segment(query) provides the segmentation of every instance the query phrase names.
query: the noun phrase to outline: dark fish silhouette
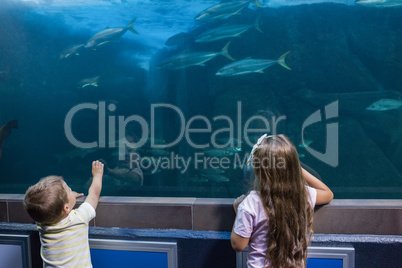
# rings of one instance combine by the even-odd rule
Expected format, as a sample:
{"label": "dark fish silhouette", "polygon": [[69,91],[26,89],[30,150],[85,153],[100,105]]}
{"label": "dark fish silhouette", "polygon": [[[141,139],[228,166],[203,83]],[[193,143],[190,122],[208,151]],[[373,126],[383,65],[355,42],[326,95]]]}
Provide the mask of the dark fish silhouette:
{"label": "dark fish silhouette", "polygon": [[4,142],[11,132],[12,129],[18,129],[18,120],[11,120],[0,128],[0,159],[2,155],[2,153],[1,149]]}

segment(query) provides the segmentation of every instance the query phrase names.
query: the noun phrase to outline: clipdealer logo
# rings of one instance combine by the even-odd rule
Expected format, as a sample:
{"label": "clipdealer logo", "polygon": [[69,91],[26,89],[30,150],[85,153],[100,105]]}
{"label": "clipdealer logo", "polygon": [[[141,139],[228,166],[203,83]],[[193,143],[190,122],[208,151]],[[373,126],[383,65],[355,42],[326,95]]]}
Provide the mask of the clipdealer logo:
{"label": "clipdealer logo", "polygon": [[[150,141],[151,148],[158,149],[164,149],[175,146],[184,139],[193,149],[223,148],[230,146],[236,146],[241,147],[241,141],[243,136],[246,144],[252,147],[255,143],[250,140],[250,136],[260,135],[266,133],[273,135],[277,134],[278,125],[286,120],[286,116],[283,115],[278,117],[273,116],[269,118],[257,114],[249,118],[243,122],[241,102],[237,102],[237,111],[235,120],[230,117],[225,115],[213,116],[212,121],[205,116],[199,115],[194,116],[186,120],[185,116],[179,108],[171,104],[164,103],[152,104],[150,113],[151,117],[149,121],[139,115],[135,114],[127,117],[123,116],[109,115],[107,117],[107,112],[114,112],[117,108],[115,104],[106,105],[106,102],[101,101],[98,103],[85,103],[79,104],[70,109],[65,118],[64,127],[66,137],[71,144],[78,148],[84,149],[101,148],[118,148],[119,152],[119,160],[126,160],[126,155],[127,149],[136,149],[140,148]],[[92,110],[98,112],[98,140],[90,142],[83,142],[79,140],[74,136],[72,128],[72,122],[74,117],[84,110]],[[158,109],[161,113],[166,109],[175,112],[179,120],[180,126],[178,135],[172,142],[161,144],[155,143],[156,113]],[[338,134],[339,130],[337,121],[326,124],[326,149],[324,153],[315,150],[309,146],[304,147],[309,153],[319,160],[333,167],[338,166],[339,161]],[[304,132],[306,128],[312,125],[323,121],[321,110],[317,110],[304,121],[301,131],[301,141],[306,144],[305,139]],[[141,135],[137,142],[127,141],[126,134],[126,128],[129,123],[140,125],[141,131]],[[338,117],[338,101],[329,104],[324,107],[324,120],[329,120]],[[192,140],[191,135],[196,133],[211,134],[209,143],[197,144]],[[222,122],[229,127],[212,130],[213,123],[218,121]],[[218,142],[217,136],[223,134],[230,138],[231,142],[222,143]],[[201,122],[206,127],[200,128],[196,128],[192,126],[195,121]],[[261,128],[256,129],[251,127],[252,123],[256,121]],[[232,141],[237,139],[238,143]]]}
{"label": "clipdealer logo", "polygon": [[[64,125],[65,134],[69,142],[76,147],[84,149],[99,148],[119,148],[119,160],[124,160],[126,148],[136,149],[144,145],[150,140],[152,148],[161,149],[169,148],[176,145],[184,139],[193,149],[224,148],[228,146],[241,146],[240,142],[243,136],[246,143],[251,147],[255,144],[250,140],[250,136],[259,133],[269,132],[276,135],[277,129],[277,125],[282,121],[286,120],[286,116],[274,117],[270,120],[263,116],[259,115],[254,115],[243,122],[241,101],[237,103],[237,111],[235,120],[228,116],[224,115],[215,116],[211,120],[204,116],[200,115],[196,115],[188,119],[179,108],[171,104],[164,103],[152,104],[150,113],[151,117],[148,124],[146,119],[138,115],[132,115],[127,117],[112,115],[106,116],[107,112],[114,112],[117,108],[115,104],[106,105],[104,101],[97,103],[85,103],[79,104],[70,109],[65,118]],[[75,116],[79,116],[79,113],[86,110],[98,111],[98,140],[90,142],[83,142],[77,139],[73,134],[72,123]],[[162,144],[155,143],[156,116],[157,110],[162,113],[167,111],[176,113],[179,124],[179,132],[176,138],[172,141]],[[137,142],[130,142],[126,137],[126,128],[130,123],[139,125],[141,131],[141,135]],[[209,142],[203,143],[197,143],[192,139],[191,134],[205,134],[211,133]],[[232,139],[236,138],[239,142],[220,143],[217,136],[223,134]],[[212,125],[216,122],[221,122],[227,126],[219,129],[213,130]],[[254,121],[258,121],[264,127],[257,129],[250,127]],[[202,123],[205,127],[194,127],[195,122]]]}
{"label": "clipdealer logo", "polygon": [[[326,123],[326,151],[323,153],[315,150],[308,146],[304,148],[312,155],[319,160],[333,167],[337,167],[339,163],[339,122]],[[310,115],[304,122],[302,126],[301,135],[302,143],[305,143],[304,136],[304,131],[307,127],[317,123],[323,121],[322,116],[321,110],[317,110],[317,111]],[[325,120],[329,120],[334,118],[338,118],[338,100],[329,104],[324,107],[324,114]]]}

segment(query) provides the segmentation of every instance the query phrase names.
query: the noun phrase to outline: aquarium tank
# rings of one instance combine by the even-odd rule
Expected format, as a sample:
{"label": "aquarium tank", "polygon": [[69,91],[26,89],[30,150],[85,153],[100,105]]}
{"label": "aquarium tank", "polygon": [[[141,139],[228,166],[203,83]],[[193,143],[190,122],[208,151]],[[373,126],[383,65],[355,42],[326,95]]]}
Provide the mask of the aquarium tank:
{"label": "aquarium tank", "polygon": [[247,162],[251,150],[261,135],[283,134],[291,138],[297,149],[302,166],[325,182],[334,192],[335,198],[348,199],[402,199],[402,0],[235,0],[1,0],[0,13],[0,193],[24,194],[28,187],[47,175],[61,175],[75,191],[86,192],[91,181],[91,162],[99,158],[105,165],[102,195],[131,196],[233,198],[248,191],[253,184],[253,173]]}

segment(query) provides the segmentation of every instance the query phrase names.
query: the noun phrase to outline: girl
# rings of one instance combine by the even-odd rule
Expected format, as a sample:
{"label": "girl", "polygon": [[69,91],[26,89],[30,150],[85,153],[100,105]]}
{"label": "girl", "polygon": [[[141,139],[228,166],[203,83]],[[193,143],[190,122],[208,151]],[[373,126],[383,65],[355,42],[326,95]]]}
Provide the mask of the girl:
{"label": "girl", "polygon": [[255,177],[255,190],[251,191],[246,198],[244,195],[235,200],[234,205],[236,217],[231,237],[231,243],[234,251],[243,251],[249,244],[249,252],[247,262],[248,267],[291,268],[297,268],[306,267],[307,253],[307,248],[312,232],[313,207],[317,204],[324,204],[330,202],[333,198],[333,193],[326,185],[301,167],[296,149],[292,142],[285,135],[269,136],[265,134],[258,141],[251,152],[248,163],[253,165]]}

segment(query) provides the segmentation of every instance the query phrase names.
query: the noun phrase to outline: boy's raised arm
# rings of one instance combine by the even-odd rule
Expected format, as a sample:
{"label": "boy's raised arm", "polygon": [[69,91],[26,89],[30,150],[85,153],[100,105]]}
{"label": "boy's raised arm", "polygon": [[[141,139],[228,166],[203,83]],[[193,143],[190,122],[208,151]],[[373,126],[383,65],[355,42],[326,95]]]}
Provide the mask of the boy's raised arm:
{"label": "boy's raised arm", "polygon": [[99,198],[101,192],[102,184],[103,170],[104,164],[100,162],[98,160],[92,162],[92,174],[93,176],[92,183],[88,191],[88,195],[86,199],[85,198],[85,202],[87,202],[96,210],[98,204]]}

